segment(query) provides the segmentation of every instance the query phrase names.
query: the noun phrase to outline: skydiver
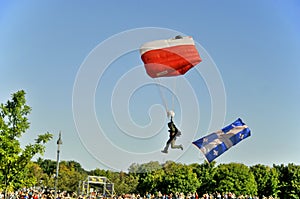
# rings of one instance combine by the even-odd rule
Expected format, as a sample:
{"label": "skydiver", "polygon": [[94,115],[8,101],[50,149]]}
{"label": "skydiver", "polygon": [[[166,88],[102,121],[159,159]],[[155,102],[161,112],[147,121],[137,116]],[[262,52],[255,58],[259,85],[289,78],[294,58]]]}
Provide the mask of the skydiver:
{"label": "skydiver", "polygon": [[181,134],[181,131],[178,130],[173,121],[173,116],[171,113],[171,119],[169,123],[168,122],[169,131],[168,129],[169,133],[169,138],[164,149],[160,152],[167,153],[168,153],[168,149],[170,144],[171,144],[171,148],[174,149],[179,149],[183,150],[183,146],[181,144],[179,145],[175,145],[176,139],[177,136],[178,138]]}

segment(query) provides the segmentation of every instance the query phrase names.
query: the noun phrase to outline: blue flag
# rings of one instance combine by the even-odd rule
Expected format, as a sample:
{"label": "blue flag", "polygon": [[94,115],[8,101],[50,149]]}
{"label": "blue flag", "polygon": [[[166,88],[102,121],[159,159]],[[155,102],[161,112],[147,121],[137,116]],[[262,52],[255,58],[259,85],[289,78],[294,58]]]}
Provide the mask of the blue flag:
{"label": "blue flag", "polygon": [[193,144],[199,148],[205,156],[208,162],[211,162],[216,158],[222,154],[231,147],[251,135],[251,131],[250,130],[240,118],[239,117],[236,121],[220,130],[219,130],[199,139],[193,142]]}

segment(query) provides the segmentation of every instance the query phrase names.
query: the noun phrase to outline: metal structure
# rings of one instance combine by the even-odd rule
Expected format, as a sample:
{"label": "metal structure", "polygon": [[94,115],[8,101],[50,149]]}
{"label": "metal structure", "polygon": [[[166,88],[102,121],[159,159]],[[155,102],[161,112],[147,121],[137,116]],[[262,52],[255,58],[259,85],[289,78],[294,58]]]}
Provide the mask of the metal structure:
{"label": "metal structure", "polygon": [[97,194],[97,195],[101,194],[103,196],[110,197],[114,195],[114,183],[110,182],[111,181],[107,178],[102,176],[88,176],[86,180],[82,182],[82,194],[89,196],[93,194]]}
{"label": "metal structure", "polygon": [[55,196],[54,194],[55,198],[57,194],[57,185],[58,181],[59,169],[59,159],[60,149],[60,145],[62,145],[61,135],[61,131],[59,134],[59,137],[57,141],[57,161],[56,168],[55,183]]}

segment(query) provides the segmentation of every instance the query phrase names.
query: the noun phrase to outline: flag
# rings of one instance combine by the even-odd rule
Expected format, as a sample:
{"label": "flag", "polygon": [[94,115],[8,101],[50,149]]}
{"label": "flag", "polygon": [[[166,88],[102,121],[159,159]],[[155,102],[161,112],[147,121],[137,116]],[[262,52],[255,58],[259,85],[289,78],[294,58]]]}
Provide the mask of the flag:
{"label": "flag", "polygon": [[208,162],[212,162],[213,160],[222,154],[231,147],[235,145],[244,139],[250,136],[251,132],[247,125],[239,118],[231,124],[221,129],[197,140],[192,143],[199,148],[205,156]]}

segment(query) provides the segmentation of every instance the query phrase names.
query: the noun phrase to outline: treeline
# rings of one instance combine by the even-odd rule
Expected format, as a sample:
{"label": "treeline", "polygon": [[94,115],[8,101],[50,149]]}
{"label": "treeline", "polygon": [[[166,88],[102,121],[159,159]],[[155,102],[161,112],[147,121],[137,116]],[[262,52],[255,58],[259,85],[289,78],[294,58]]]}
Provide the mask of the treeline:
{"label": "treeline", "polygon": [[[226,193],[231,192],[237,195],[249,195],[262,197],[263,196],[270,196],[282,198],[299,198],[300,194],[300,166],[292,164],[284,165],[274,165],[271,167],[259,164],[252,166],[247,166],[241,163],[219,164],[214,163],[193,164],[187,165],[170,161],[161,164],[158,162],[151,162],[143,164],[133,164],[129,167],[128,172],[114,172],[109,170],[99,169],[88,171],[84,170],[78,162],[72,161],[62,161],[59,168],[58,189],[66,191],[75,192],[81,191],[80,182],[85,181],[88,175],[97,176],[104,176],[114,183],[115,194],[120,195],[126,193],[132,193],[144,195],[147,192],[155,194],[159,191],[168,194],[177,192],[187,194],[196,192],[201,196],[206,193]],[[27,183],[20,186],[43,187],[54,187],[55,174],[56,170],[56,161],[39,159],[35,162],[31,162],[28,166],[28,175],[21,180]]]}

